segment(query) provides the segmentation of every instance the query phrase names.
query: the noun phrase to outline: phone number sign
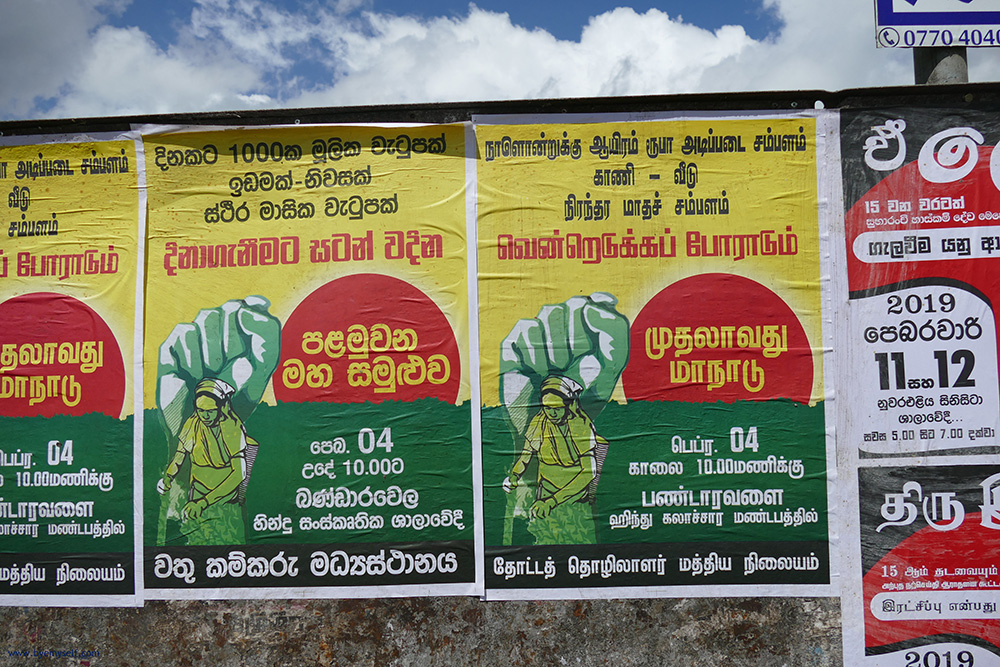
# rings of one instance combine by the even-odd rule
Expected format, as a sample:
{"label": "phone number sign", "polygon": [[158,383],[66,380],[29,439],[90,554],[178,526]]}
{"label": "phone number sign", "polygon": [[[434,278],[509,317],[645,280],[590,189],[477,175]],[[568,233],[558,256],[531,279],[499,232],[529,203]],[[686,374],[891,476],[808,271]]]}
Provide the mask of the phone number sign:
{"label": "phone number sign", "polygon": [[876,0],[876,42],[878,47],[887,48],[941,47],[991,47],[1000,46],[1000,0]]}

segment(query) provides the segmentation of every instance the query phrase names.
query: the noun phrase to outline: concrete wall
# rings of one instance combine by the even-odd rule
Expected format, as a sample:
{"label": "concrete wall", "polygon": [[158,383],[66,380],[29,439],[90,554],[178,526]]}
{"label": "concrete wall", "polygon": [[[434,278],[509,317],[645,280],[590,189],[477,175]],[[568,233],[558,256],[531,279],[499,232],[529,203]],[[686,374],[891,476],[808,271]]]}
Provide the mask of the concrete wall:
{"label": "concrete wall", "polygon": [[[0,665],[185,666],[295,667],[302,665],[576,665],[659,666],[715,665],[727,667],[785,665],[796,667],[842,665],[839,601],[832,599],[793,599],[765,598],[491,602],[470,598],[404,598],[398,599],[334,601],[261,601],[149,602],[141,609],[0,608],[4,636],[0,643]],[[9,651],[73,651],[79,653],[62,657],[12,656]],[[84,651],[100,652],[85,657]]]}

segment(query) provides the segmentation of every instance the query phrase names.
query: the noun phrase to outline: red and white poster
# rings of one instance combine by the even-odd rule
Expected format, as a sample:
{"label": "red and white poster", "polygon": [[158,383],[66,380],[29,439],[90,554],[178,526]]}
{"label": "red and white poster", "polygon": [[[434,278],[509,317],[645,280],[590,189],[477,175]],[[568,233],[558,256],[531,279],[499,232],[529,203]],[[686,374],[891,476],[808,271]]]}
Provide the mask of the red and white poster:
{"label": "red and white poster", "polygon": [[847,513],[844,600],[845,660],[848,664],[965,667],[1000,664],[1000,523],[996,507],[1000,469],[997,329],[994,307],[1000,296],[1000,123],[995,115],[947,110],[886,109],[842,113],[842,152],[848,301],[838,340],[846,363],[838,369],[843,401],[838,428],[846,499],[855,507]]}

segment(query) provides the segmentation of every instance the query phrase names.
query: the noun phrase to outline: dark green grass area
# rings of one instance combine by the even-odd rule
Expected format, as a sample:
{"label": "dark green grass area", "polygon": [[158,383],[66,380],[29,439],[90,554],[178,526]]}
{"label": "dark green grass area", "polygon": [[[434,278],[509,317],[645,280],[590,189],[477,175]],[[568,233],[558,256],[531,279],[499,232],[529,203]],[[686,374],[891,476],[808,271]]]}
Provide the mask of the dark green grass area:
{"label": "dark green grass area", "polygon": [[[1,468],[0,501],[3,505],[0,524],[37,524],[38,538],[1,534],[0,539],[4,552],[29,553],[98,553],[131,552],[133,548],[133,418],[118,419],[97,412],[81,416],[23,417],[0,417],[0,448],[7,460],[22,461],[25,454],[30,454],[31,467],[5,466]],[[93,503],[92,516],[36,517],[36,521],[18,517],[20,503]],[[84,531],[93,532],[94,524],[102,524],[96,534],[104,535],[110,519],[115,534],[105,537],[66,534],[77,529],[67,527],[75,523]],[[114,483],[107,492],[89,484],[94,476],[109,473]],[[48,534],[57,530],[62,534]]]}
{"label": "dark green grass area", "polygon": [[[411,402],[388,401],[378,404],[282,403],[276,406],[260,405],[245,423],[248,436],[260,443],[246,495],[247,543],[353,543],[473,539],[472,455],[469,405],[457,406],[431,398]],[[173,453],[153,409],[146,412],[144,454],[145,533],[147,546],[156,544],[164,527],[167,544],[183,544],[176,519],[162,520],[160,499],[155,487]],[[382,529],[300,530],[300,518],[355,517],[361,512],[383,517]],[[308,493],[341,487],[362,495],[362,503],[351,507],[300,507]],[[393,527],[394,515],[436,515],[444,510],[460,510],[462,526]],[[395,496],[394,486],[402,491],[415,490],[418,497],[417,506],[377,504],[384,490]],[[282,530],[253,530],[254,520],[262,516],[291,528],[291,535]],[[190,468],[185,464],[177,478],[186,488]],[[336,477],[314,476],[316,464]],[[377,499],[371,504],[369,493]]]}
{"label": "dark green grass area", "polygon": [[[594,505],[598,543],[791,540],[827,539],[826,463],[823,403],[811,406],[784,400],[727,403],[633,402],[626,405],[610,402],[595,421],[597,433],[610,441]],[[500,487],[522,446],[514,442],[501,407],[483,410],[483,452],[485,544],[501,546],[508,497]],[[779,505],[724,506],[717,510],[710,506],[644,507],[658,491],[693,491],[697,501],[702,491],[781,490]],[[717,474],[720,465],[725,471],[742,463],[770,458],[801,461],[805,473],[797,480],[785,473]],[[735,522],[734,512],[794,512],[800,508],[816,511],[818,521],[796,526]],[[663,524],[663,514],[723,511],[723,524]],[[651,515],[648,529],[610,528],[610,517],[629,511]],[[683,474],[632,474],[641,463],[662,462],[683,464]],[[687,444],[712,439],[712,455],[674,452],[677,439]],[[534,544],[523,519],[514,520],[512,544]],[[756,452],[748,447],[750,427],[756,427]],[[738,452],[740,439],[738,429],[743,430],[743,450]],[[531,480],[536,472],[532,466],[524,476]]]}

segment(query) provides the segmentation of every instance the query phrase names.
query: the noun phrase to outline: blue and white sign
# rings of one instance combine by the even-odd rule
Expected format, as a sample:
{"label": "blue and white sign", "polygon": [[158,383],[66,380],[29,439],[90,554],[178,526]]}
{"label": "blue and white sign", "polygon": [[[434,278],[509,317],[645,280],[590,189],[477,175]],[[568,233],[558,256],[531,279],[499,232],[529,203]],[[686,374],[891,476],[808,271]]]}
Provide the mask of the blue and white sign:
{"label": "blue and white sign", "polygon": [[991,47],[1000,46],[1000,0],[876,0],[876,39],[878,47],[893,48],[936,47]]}

